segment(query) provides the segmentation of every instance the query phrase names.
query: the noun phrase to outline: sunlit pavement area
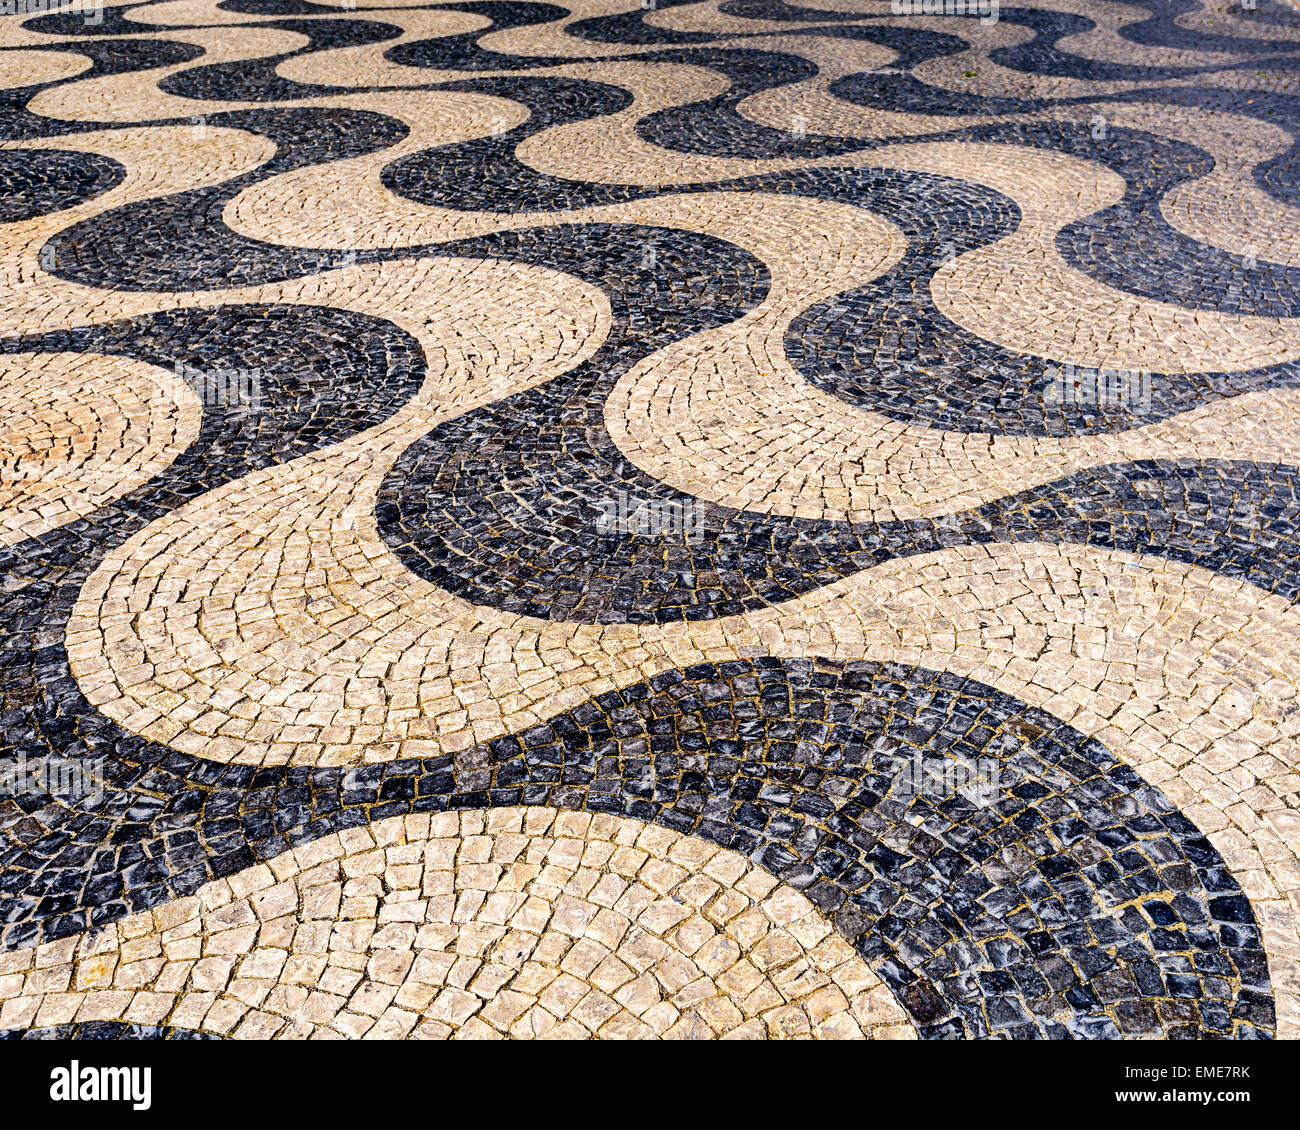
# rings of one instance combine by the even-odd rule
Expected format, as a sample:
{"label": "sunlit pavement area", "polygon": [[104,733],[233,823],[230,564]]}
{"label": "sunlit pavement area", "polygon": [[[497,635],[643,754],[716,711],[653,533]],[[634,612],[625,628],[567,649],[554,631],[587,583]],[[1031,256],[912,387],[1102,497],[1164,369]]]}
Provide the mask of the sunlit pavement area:
{"label": "sunlit pavement area", "polygon": [[14,0],[0,22],[0,1021],[7,1038],[382,1038],[1270,1039],[1300,1032],[1300,12],[1276,0],[1047,0],[999,7],[995,0],[478,0],[455,3],[166,0],[117,6]]}

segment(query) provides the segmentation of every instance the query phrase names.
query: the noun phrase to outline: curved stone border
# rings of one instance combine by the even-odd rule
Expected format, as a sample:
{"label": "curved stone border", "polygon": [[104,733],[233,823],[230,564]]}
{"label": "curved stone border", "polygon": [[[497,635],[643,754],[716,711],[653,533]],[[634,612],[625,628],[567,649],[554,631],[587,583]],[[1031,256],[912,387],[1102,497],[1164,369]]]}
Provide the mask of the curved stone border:
{"label": "curved stone border", "polygon": [[633,820],[531,807],[393,818],[331,835],[201,888],[195,895],[122,920],[98,933],[0,955],[0,1028],[115,1022],[176,1027],[237,1038],[769,1038],[914,1038],[913,1030],[882,984],[806,898],[731,851]]}

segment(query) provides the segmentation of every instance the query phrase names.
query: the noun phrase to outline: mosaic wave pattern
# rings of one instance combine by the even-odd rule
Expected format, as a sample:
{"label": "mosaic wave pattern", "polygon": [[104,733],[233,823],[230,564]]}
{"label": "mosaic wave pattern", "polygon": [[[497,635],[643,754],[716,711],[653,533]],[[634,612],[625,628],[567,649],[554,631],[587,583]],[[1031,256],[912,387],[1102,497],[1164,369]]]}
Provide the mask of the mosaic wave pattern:
{"label": "mosaic wave pattern", "polygon": [[156,1],[105,6],[59,0],[0,17],[0,1039],[424,1038],[1265,1039],[1300,1037],[1300,17],[1280,0],[1057,0],[979,9],[870,0]]}

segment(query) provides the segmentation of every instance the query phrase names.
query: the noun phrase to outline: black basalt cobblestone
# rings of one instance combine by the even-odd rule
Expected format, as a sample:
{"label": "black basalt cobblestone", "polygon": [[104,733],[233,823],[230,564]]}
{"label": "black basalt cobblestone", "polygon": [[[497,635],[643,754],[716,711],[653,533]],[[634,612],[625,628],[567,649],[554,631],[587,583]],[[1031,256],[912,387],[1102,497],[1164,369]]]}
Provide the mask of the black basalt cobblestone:
{"label": "black basalt cobblestone", "polygon": [[[1102,285],[1190,318],[1236,316],[1275,328],[1260,354],[1289,357],[1276,343],[1300,312],[1297,267],[1184,235],[1161,209],[1215,169],[1210,150],[1151,131],[1042,119],[1088,105],[1219,112],[1296,135],[1300,16],[1272,0],[1211,15],[1192,0],[1134,0],[1148,14],[1107,31],[1082,13],[1003,6],[999,19],[1014,29],[986,57],[1023,85],[978,81],[967,94],[935,78],[979,40],[971,23],[796,7],[779,0],[726,0],[717,11],[751,23],[717,32],[666,27],[686,0],[580,19],[560,4],[512,0],[420,5],[479,17],[481,29],[400,42],[399,9],[347,12],[308,0],[224,0],[219,11],[303,40],[279,55],[218,61],[136,3],[107,7],[93,26],[78,11],[12,17],[27,38],[0,50],[0,65],[48,50],[89,59],[80,74],[0,89],[0,139],[31,146],[0,150],[0,225],[48,224],[57,229],[34,253],[52,293],[125,294],[150,313],[125,319],[78,306],[7,332],[0,353],[126,357],[195,379],[256,373],[258,407],[204,403],[198,437],[149,483],[0,552],[0,764],[57,757],[103,761],[103,792],[78,799],[38,786],[0,795],[0,949],[67,939],[183,896],[329,834],[402,814],[530,805],[615,814],[726,845],[806,895],[887,985],[923,1038],[1268,1040],[1277,1030],[1286,977],[1271,981],[1257,913],[1217,847],[1169,798],[1094,739],[998,690],[942,671],[874,662],[755,658],[672,669],[458,753],[346,767],[219,764],[144,738],[94,708],[73,675],[64,633],[83,585],[108,554],[153,522],[220,485],[336,445],[389,419],[416,396],[428,368],[418,339],[382,317],[300,302],[172,301],[172,294],[304,280],[327,270],[423,258],[502,261],[559,272],[603,292],[613,318],[601,346],[565,374],[445,420],[407,448],[381,483],[373,516],[381,538],[410,573],[480,607],[561,623],[651,625],[734,616],[788,601],[889,560],[978,544],[1069,543],[1183,561],[1300,602],[1300,466],[1250,458],[1149,458],[1089,467],[933,520],[842,522],[752,512],[694,498],[634,466],[611,441],[603,417],[614,385],[655,350],[752,315],[771,295],[772,275],[756,253],[697,230],[622,220],[572,223],[555,213],[669,197],[761,193],[855,206],[896,226],[907,248],[878,278],[795,312],[781,346],[804,381],[853,408],[937,433],[1058,440],[1124,432],[1239,396],[1300,386],[1300,361],[1237,371],[1145,373],[1149,403],[1068,406],[1046,400],[1051,360],[1003,346],[944,316],[929,293],[936,270],[1017,230],[1019,204],[972,181],[871,166],[871,153],[904,143],[1005,146],[1077,158],[1123,179],[1121,200],[1060,228],[1054,249],[1068,266]],[[363,102],[402,93],[507,99],[527,109],[527,121],[502,133],[428,147],[387,161],[377,174],[399,212],[420,204],[465,213],[539,213],[535,226],[414,246],[317,247],[265,242],[234,231],[223,219],[238,194],[279,176],[385,151],[408,138],[412,126]],[[560,178],[522,160],[519,147],[549,130],[628,112],[637,96],[619,84],[620,65],[695,69],[726,84],[722,94],[665,102],[635,122],[638,141],[663,155],[791,163],[756,174],[668,185]],[[274,156],[229,180],[124,202],[59,226],[57,213],[95,201],[138,171],[66,136],[196,123],[270,140]],[[942,130],[839,137],[763,125],[752,106],[820,75],[798,43],[893,52],[889,67],[835,78],[827,96],[866,110],[950,118]],[[127,122],[113,99],[78,120],[42,112],[67,84],[160,72],[161,115]],[[284,64],[344,46],[428,74],[429,82],[396,86],[298,82]],[[210,1039],[181,1025],[42,1021],[0,1031],[2,1039]],[[690,531],[610,533],[601,520],[617,496],[692,510]],[[1282,206],[1300,206],[1300,142],[1290,138],[1249,168],[1253,184]],[[573,55],[499,50],[565,23]],[[1110,34],[1125,42],[1121,58],[1092,57]],[[195,21],[208,37],[243,28]]]}

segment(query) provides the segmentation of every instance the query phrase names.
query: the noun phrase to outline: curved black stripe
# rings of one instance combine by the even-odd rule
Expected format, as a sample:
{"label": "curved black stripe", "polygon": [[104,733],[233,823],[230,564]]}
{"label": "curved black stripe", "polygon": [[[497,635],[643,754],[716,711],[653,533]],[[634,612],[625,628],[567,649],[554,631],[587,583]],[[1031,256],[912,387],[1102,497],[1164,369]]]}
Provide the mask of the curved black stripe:
{"label": "curved black stripe", "polygon": [[62,935],[165,900],[332,831],[406,812],[538,803],[620,814],[707,838],[745,855],[806,893],[889,984],[926,1036],[1111,1038],[1122,1035],[1270,1037],[1274,1022],[1267,966],[1251,907],[1212,845],[1153,787],[1073,729],[982,684],[937,672],[888,664],[761,659],[686,668],[604,695],[520,734],[449,756],[345,770],[215,766],[124,735],[100,811],[43,808],[7,830],[28,842],[1,855],[0,900],[9,945]]}
{"label": "curved black stripe", "polygon": [[55,1041],[112,1040],[214,1040],[223,1038],[214,1034],[176,1027],[135,1024],[113,1021],[89,1021],[84,1022],[36,1028],[0,1030],[0,1040],[51,1040]]}
{"label": "curved black stripe", "polygon": [[126,171],[120,163],[99,154],[52,149],[29,149],[0,151],[0,223],[15,222],[62,210],[95,198],[120,183]]}

